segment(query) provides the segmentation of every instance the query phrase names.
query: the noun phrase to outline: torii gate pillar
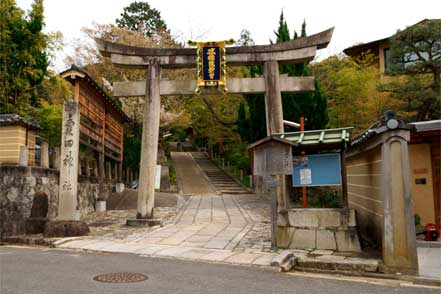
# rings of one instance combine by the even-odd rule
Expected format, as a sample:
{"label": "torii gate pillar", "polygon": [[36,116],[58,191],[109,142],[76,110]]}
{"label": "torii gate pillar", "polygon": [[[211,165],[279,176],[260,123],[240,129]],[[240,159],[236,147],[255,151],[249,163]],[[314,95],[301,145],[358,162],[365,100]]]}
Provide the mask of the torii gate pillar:
{"label": "torii gate pillar", "polygon": [[[277,133],[284,133],[283,116],[283,110],[282,101],[279,78],[279,65],[277,61],[266,61],[264,64],[265,96],[266,119],[267,133],[267,137]],[[278,175],[278,183],[276,195],[277,195],[277,211],[279,212],[287,209],[288,207],[286,188],[286,177],[283,175]]]}
{"label": "torii gate pillar", "polygon": [[153,212],[155,193],[155,181],[156,163],[158,148],[159,129],[160,117],[160,65],[158,59],[154,58],[151,61],[146,72],[146,90],[144,107],[142,138],[141,157],[139,179],[139,187],[137,205],[137,219],[153,219]]}

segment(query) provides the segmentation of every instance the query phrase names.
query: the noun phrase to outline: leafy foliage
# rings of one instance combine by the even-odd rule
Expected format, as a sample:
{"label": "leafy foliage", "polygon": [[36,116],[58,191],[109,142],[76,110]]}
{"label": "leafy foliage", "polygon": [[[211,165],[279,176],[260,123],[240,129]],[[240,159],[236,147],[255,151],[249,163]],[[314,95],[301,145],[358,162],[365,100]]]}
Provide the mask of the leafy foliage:
{"label": "leafy foliage", "polygon": [[41,101],[41,106],[35,110],[36,117],[39,124],[42,129],[41,133],[46,139],[50,147],[60,146],[62,131],[62,104],[51,104],[46,101]]}
{"label": "leafy foliage", "polygon": [[399,98],[406,102],[405,112],[415,114],[409,117],[410,120],[424,120],[437,119],[441,117],[441,20],[425,20],[417,24],[409,27],[402,31],[398,31],[391,39],[390,55],[391,69],[390,73],[397,75],[406,74],[405,78],[399,77],[385,87],[392,93],[392,96]]}
{"label": "leafy foliage", "polygon": [[116,24],[121,28],[125,28],[132,31],[136,31],[141,33],[149,37],[153,36],[153,34],[162,31],[166,31],[167,27],[165,21],[161,17],[160,12],[154,8],[153,8],[146,2],[141,2],[135,1],[128,6],[124,8],[123,13],[121,13],[121,18],[116,20]]}
{"label": "leafy foliage", "polygon": [[18,8],[14,0],[5,0],[0,2],[0,32],[0,113],[16,113],[26,116],[29,109],[37,104],[36,88],[41,84],[47,73],[47,68],[49,64],[48,55],[46,51],[49,37],[42,32],[44,24],[43,13],[43,0],[35,0],[32,5],[29,14],[25,15],[24,11]]}
{"label": "leafy foliage", "polygon": [[328,98],[329,114],[329,127],[342,127],[355,126],[358,133],[368,127],[379,118],[384,111],[388,109],[397,109],[400,105],[400,101],[392,97],[387,93],[380,91],[379,87],[382,83],[380,71],[372,64],[373,55],[369,54],[364,54],[356,61],[344,55],[334,55],[320,62],[311,64],[310,69],[312,73],[320,84],[323,91]]}

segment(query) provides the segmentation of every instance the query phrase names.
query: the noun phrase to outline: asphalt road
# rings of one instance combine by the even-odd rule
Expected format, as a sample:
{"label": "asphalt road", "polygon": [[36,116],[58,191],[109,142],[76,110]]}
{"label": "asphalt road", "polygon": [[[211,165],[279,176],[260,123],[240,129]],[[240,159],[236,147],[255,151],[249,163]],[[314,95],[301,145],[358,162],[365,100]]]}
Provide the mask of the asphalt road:
{"label": "asphalt road", "polygon": [[[340,294],[347,293],[407,293],[411,294],[426,293],[440,293],[440,289],[434,289],[407,287],[378,285],[368,283],[318,278],[307,276],[296,276],[280,273],[267,269],[227,265],[203,263],[170,259],[150,258],[127,254],[100,254],[48,249],[8,247],[0,247],[0,293],[4,294],[15,293],[124,293],[189,293],[193,294],[202,293],[206,294],[213,293],[297,293],[336,293]],[[93,277],[100,274],[114,272],[138,272],[146,275],[150,278],[144,282],[120,284],[96,282]]]}

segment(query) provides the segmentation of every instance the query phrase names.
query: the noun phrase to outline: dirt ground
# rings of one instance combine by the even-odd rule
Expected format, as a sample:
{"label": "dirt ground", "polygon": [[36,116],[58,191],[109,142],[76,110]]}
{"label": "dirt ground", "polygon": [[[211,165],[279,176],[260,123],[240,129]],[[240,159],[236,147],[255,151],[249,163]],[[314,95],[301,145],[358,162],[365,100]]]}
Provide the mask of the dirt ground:
{"label": "dirt ground", "polygon": [[[95,212],[87,215],[83,220],[88,224],[90,231],[90,236],[96,236],[111,237],[111,239],[122,239],[135,232],[143,231],[147,232],[153,229],[148,227],[142,229],[126,226],[126,221],[127,219],[136,217],[137,195],[137,190],[125,189],[123,193],[112,193],[108,199],[106,205],[107,211],[100,213]],[[171,222],[179,211],[178,198],[179,196],[173,193],[155,192],[155,204],[154,213],[155,217],[161,219],[165,225]]]}

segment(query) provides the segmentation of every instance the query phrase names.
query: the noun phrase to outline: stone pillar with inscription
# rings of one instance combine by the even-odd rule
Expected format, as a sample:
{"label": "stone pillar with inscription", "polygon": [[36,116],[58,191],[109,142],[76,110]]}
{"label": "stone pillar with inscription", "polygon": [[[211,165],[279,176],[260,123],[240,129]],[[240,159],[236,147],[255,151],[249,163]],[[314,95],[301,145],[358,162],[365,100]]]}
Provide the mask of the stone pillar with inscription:
{"label": "stone pillar with inscription", "polygon": [[60,174],[58,213],[57,220],[53,222],[47,222],[45,230],[45,236],[54,237],[77,236],[88,234],[89,230],[86,224],[79,221],[78,216],[79,216],[77,199],[78,183],[79,145],[80,117],[79,105],[74,100],[64,101],[63,110],[62,137],[61,138],[61,151]]}
{"label": "stone pillar with inscription", "polygon": [[76,220],[77,210],[77,190],[79,159],[79,126],[80,118],[79,105],[74,101],[65,101],[63,109],[63,120],[62,129],[61,152],[60,176],[59,199],[58,220]]}

